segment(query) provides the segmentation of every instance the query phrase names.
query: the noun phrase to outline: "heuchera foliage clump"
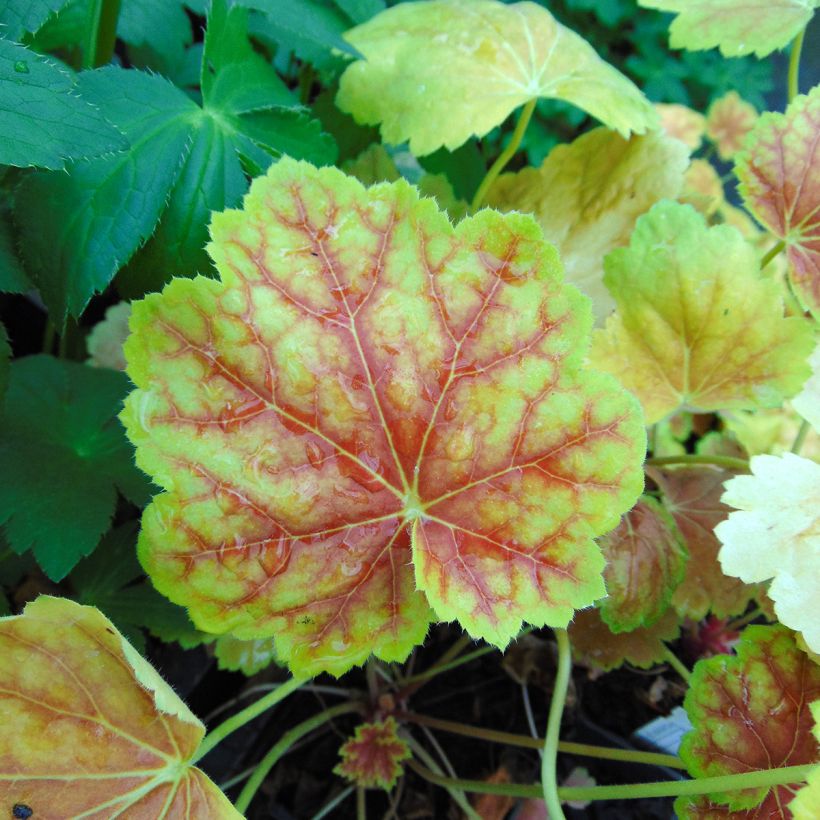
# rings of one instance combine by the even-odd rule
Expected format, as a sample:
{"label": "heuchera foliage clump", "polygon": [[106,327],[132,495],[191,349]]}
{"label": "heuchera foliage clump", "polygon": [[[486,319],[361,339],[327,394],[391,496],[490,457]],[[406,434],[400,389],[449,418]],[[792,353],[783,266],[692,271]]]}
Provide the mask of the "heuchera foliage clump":
{"label": "heuchera foliage clump", "polygon": [[[0,815],[16,818],[237,818],[250,810],[259,789],[295,816],[345,816],[353,794],[358,818],[386,798],[389,815],[454,813],[423,781],[443,786],[464,816],[534,811],[564,820],[562,804],[648,796],[674,798],[678,818],[820,818],[820,344],[820,86],[801,88],[800,49],[819,0],[568,0],[553,4],[481,0],[42,0],[4,0],[0,10],[0,292],[0,412]],[[615,691],[597,678],[623,665],[646,671],[634,697],[660,713],[682,703],[692,727],[670,754],[560,742],[574,661],[588,669],[576,701]],[[158,648],[149,636],[261,681],[210,713],[230,715],[208,731],[142,654]],[[298,707],[256,724],[268,751],[249,741],[221,780],[232,803],[198,765],[220,742],[303,687],[335,702],[302,718]],[[690,779],[615,785],[558,783],[558,753],[686,770]],[[431,679],[516,643],[503,662],[526,714],[475,684],[424,700],[416,695]],[[335,732],[324,790],[312,766],[291,802],[271,771],[285,753],[332,722]],[[753,61],[790,44],[784,112],[759,112],[765,105]],[[489,774],[438,732],[520,747],[520,754]],[[653,53],[668,24],[671,47],[746,59]],[[585,19],[598,34],[595,47],[565,22]],[[33,344],[24,327],[32,315],[47,317]],[[455,715],[421,714],[429,703],[444,703]],[[431,663],[431,646],[464,631]],[[537,767],[540,746],[540,785],[517,784]],[[322,672],[347,679],[304,686]],[[535,671],[550,706],[533,698]],[[503,730],[479,724],[503,713]],[[526,718],[529,735],[508,733]]]}

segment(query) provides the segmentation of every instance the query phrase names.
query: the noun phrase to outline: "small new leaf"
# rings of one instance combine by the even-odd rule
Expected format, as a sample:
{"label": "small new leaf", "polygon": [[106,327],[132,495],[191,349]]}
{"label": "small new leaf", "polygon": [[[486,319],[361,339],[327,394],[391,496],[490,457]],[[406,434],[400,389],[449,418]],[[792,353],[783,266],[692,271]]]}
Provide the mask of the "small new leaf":
{"label": "small new leaf", "polygon": [[453,151],[473,135],[483,136],[524,103],[542,97],[561,99],[573,103],[625,137],[655,127],[658,117],[651,105],[631,81],[599,57],[583,38],[558,23],[546,9],[534,3],[505,4],[496,0],[426,0],[392,7],[345,34],[345,39],[365,56],[348,67],[342,77],[337,101],[341,109],[352,114],[359,123],[380,124],[384,141],[395,145],[409,140],[411,152],[419,156],[431,153],[441,146]]}
{"label": "small new leaf", "polygon": [[0,164],[24,167],[36,166],[51,169],[63,169],[69,159],[85,159],[122,151],[128,147],[127,138],[101,112],[83,93],[81,84],[64,68],[23,46],[0,37]]}
{"label": "small new leaf", "polygon": [[4,717],[0,724],[0,811],[3,817],[13,818],[16,804],[30,807],[33,818],[54,816],[67,817],[194,817],[218,820],[241,820],[241,816],[209,778],[189,763],[205,733],[205,727],[152,668],[97,609],[62,598],[41,596],[19,616],[0,618],[0,687]]}
{"label": "small new leaf", "polygon": [[12,548],[19,553],[31,549],[47,576],[59,582],[82,557],[92,552],[108,527],[116,502],[116,487],[135,503],[146,503],[150,490],[144,477],[133,467],[133,451],[116,416],[129,386],[125,374],[40,356],[17,359],[12,365],[9,387],[0,417],[0,460],[9,479],[0,483],[0,519]]}
{"label": "small new leaf", "polygon": [[813,347],[812,328],[801,318],[783,318],[783,305],[778,283],[760,275],[758,252],[734,228],[724,225],[708,228],[702,215],[689,206],[663,201],[639,219],[629,247],[615,250],[606,258],[604,281],[619,307],[602,330],[595,331],[591,360],[598,367],[612,373],[640,399],[649,425],[682,408],[697,412],[777,406],[800,390],[810,372],[806,361]]}
{"label": "small new leaf", "polygon": [[784,48],[809,23],[820,0],[639,0],[640,6],[678,14],[670,28],[670,45],[674,48],[683,48],[694,51],[718,47],[725,57],[738,57],[754,53],[760,59],[775,50]]}
{"label": "small new leaf", "polygon": [[633,630],[641,626],[652,626],[668,608],[673,593],[683,578],[688,555],[673,517],[654,499],[645,495],[624,517],[616,530],[598,540],[608,564],[603,574],[608,595],[599,605],[601,617],[615,633]]}
{"label": "small new leaf", "polygon": [[787,452],[784,456],[760,455],[751,459],[752,476],[738,476],[726,482],[722,502],[739,510],[715,527],[715,534],[722,543],[719,558],[723,571],[749,584],[773,579],[767,591],[779,620],[790,628],[801,632],[810,650],[820,654],[820,601],[817,594],[820,575],[820,464]]}
{"label": "small new leaf", "polygon": [[[682,740],[680,754],[691,776],[697,778],[763,770],[815,762],[817,758],[817,745],[812,733],[813,722],[809,704],[820,697],[820,667],[796,646],[793,634],[783,626],[748,626],[738,643],[735,656],[722,655],[700,661],[695,665],[684,705],[693,728]],[[753,808],[773,794],[781,805],[789,802],[796,786],[790,785],[711,795],[711,799],[733,811]]]}
{"label": "small new leaf", "polygon": [[402,772],[402,762],[412,757],[408,744],[398,734],[398,727],[394,717],[389,717],[382,721],[362,724],[355,729],[354,736],[347,740],[340,749],[341,762],[333,769],[335,773],[364,788],[392,789]]}
{"label": "small new leaf", "polygon": [[747,135],[753,128],[758,118],[758,114],[754,106],[743,100],[736,91],[731,91],[713,102],[708,109],[706,123],[706,133],[709,139],[716,145],[719,157],[724,160],[730,160],[742,147]]}
{"label": "small new leaf", "polygon": [[565,626],[574,610],[604,595],[601,552],[591,539],[613,528],[640,493],[645,436],[637,405],[614,381],[582,365],[591,317],[585,297],[563,283],[557,255],[530,217],[485,211],[454,226],[435,204],[402,180],[367,188],[341,171],[283,159],[253,184],[243,209],[214,216],[210,250],[223,279],[175,280],[162,292],[135,304],[125,351],[129,374],[137,386],[122,414],[140,464],[164,489],[143,516],[139,556],[160,591],[189,608],[197,627],[246,639],[274,636],[278,656],[302,675],[324,670],[339,674],[374,653],[387,661],[401,660],[424,635],[434,610],[441,620],[458,620],[473,635],[504,647],[525,622]]}
{"label": "small new leaf", "polygon": [[790,277],[794,290],[804,306],[820,319],[820,138],[820,85],[807,94],[796,97],[788,107],[785,114],[766,113],[759,118],[736,162],[736,173],[740,182],[739,189],[746,205],[760,223],[786,243],[790,267]]}
{"label": "small new leaf", "polygon": [[487,205],[506,211],[514,210],[533,213],[547,237],[559,249],[568,280],[592,298],[594,315],[600,322],[615,308],[615,302],[604,284],[604,257],[615,248],[628,244],[637,219],[661,199],[677,197],[682,187],[689,153],[681,143],[658,132],[626,139],[605,128],[598,128],[569,144],[556,147],[546,158],[540,168],[526,168],[518,173],[502,175],[488,193]]}

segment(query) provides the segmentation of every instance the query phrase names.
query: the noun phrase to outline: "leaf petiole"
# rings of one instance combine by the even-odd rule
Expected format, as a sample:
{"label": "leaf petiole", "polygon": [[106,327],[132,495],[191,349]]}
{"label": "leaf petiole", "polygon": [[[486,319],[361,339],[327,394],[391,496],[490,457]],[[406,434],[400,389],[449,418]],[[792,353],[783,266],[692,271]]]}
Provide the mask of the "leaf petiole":
{"label": "leaf petiole", "polygon": [[664,649],[664,656],[665,660],[679,675],[686,683],[689,683],[691,678],[691,672],[669,648],[665,646]]}
{"label": "leaf petiole", "polygon": [[509,143],[497,158],[486,174],[475,194],[471,204],[471,212],[478,210],[483,202],[489,189],[517,151],[520,145],[535,108],[537,99],[532,99],[524,106]]}
{"label": "leaf petiole", "polygon": [[708,465],[733,470],[749,471],[749,462],[744,459],[726,456],[707,454],[682,454],[669,456],[653,457],[646,459],[645,464],[652,466],[659,466],[680,464],[685,465]]}
{"label": "leaf petiole", "polygon": [[121,0],[92,0],[88,12],[88,24],[86,28],[86,37],[83,47],[82,68],[88,70],[104,65],[109,62],[114,52],[117,22],[120,12]]}
{"label": "leaf petiole", "polygon": [[572,666],[570,643],[566,629],[555,628],[554,632],[558,648],[558,667],[551,701],[541,764],[541,780],[544,799],[549,817],[553,820],[566,820],[558,794],[557,773],[557,758],[561,723]]}
{"label": "leaf petiole", "polygon": [[790,55],[787,79],[787,100],[790,104],[799,93],[799,68],[806,28],[804,27],[793,40]]}

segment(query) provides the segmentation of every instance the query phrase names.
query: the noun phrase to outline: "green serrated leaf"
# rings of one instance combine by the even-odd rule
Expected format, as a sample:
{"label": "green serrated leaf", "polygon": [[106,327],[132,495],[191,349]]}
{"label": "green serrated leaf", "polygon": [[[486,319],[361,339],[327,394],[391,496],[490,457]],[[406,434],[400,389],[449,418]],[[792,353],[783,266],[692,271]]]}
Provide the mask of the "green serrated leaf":
{"label": "green serrated leaf", "polygon": [[238,0],[238,5],[265,13],[272,30],[272,34],[283,47],[312,62],[334,49],[345,54],[356,57],[361,56],[355,48],[343,39],[342,34],[358,21],[353,20],[339,8],[314,0]]}
{"label": "green serrated leaf", "polygon": [[345,13],[356,24],[364,22],[382,11],[386,8],[385,0],[335,0],[335,5]]}
{"label": "green serrated leaf", "polygon": [[0,522],[4,522],[9,545],[19,554],[31,549],[47,576],[59,582],[82,557],[91,553],[108,527],[116,501],[116,486],[135,501],[144,501],[149,492],[146,479],[134,467],[133,452],[116,417],[128,387],[128,378],[120,372],[90,367],[45,356],[35,356],[13,362],[4,408],[0,416],[0,460],[7,475],[14,478],[0,484]]}
{"label": "green serrated leaf", "polygon": [[14,244],[11,224],[7,214],[4,210],[0,210],[0,292],[21,293],[31,289],[32,285],[28,280],[18,257]]}
{"label": "green serrated leaf", "polygon": [[125,138],[82,93],[81,87],[69,73],[52,62],[19,44],[0,38],[0,164],[23,167],[36,166],[53,169],[62,169],[68,159],[85,159],[123,150],[129,146]]}
{"label": "green serrated leaf", "polygon": [[42,52],[55,52],[59,50],[71,50],[79,46],[83,39],[83,35],[89,18],[90,0],[70,0],[63,4],[58,13],[52,13],[31,39],[30,45],[36,50]]}
{"label": "green serrated leaf", "polygon": [[117,26],[117,36],[130,46],[136,49],[139,55],[150,52],[150,60],[143,59],[140,61],[154,66],[164,74],[171,68],[183,62],[185,49],[192,43],[193,34],[190,20],[180,0],[122,0]]}
{"label": "green serrated leaf", "polygon": [[0,407],[2,406],[2,402],[5,395],[8,384],[10,369],[11,349],[8,338],[7,332],[4,325],[0,322]]}
{"label": "green serrated leaf", "polygon": [[92,295],[106,287],[118,269],[152,233],[190,149],[190,131],[202,111],[182,92],[158,76],[110,67],[81,75],[80,87],[99,103],[126,134],[132,146],[128,153],[72,166],[68,174],[39,172],[24,179],[17,192],[15,215],[20,226],[23,257],[56,323],[62,322],[67,312],[79,317]]}
{"label": "green serrated leaf", "polygon": [[12,40],[18,40],[25,32],[34,32],[43,25],[51,14],[58,11],[67,4],[68,0],[5,0],[0,9],[0,33],[5,37]]}

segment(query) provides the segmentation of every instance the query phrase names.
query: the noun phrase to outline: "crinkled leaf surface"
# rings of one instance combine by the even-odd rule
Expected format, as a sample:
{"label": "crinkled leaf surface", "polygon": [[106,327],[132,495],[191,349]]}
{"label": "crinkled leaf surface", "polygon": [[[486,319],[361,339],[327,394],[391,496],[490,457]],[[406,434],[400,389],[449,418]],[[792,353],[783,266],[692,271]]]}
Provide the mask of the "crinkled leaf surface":
{"label": "crinkled leaf surface", "polygon": [[788,794],[782,795],[776,790],[770,790],[760,805],[746,809],[731,809],[729,806],[712,801],[706,796],[679,797],[674,804],[675,814],[682,820],[816,820],[817,813],[808,815],[804,818],[798,818],[791,810],[794,801],[787,805]]}
{"label": "crinkled leaf surface", "polygon": [[0,518],[11,546],[19,553],[32,549],[41,567],[52,580],[61,580],[81,558],[93,551],[109,524],[116,502],[116,487],[137,504],[146,502],[150,492],[148,482],[133,465],[133,452],[116,417],[129,386],[125,374],[42,356],[17,359],[12,365],[9,387],[0,418],[0,462],[9,479],[0,483]]}
{"label": "crinkled leaf surface", "polygon": [[809,363],[812,369],[812,374],[804,385],[802,391],[792,400],[792,406],[802,417],[810,423],[816,433],[820,434],[820,343],[809,358]]}
{"label": "crinkled leaf surface", "polygon": [[13,807],[18,804],[32,808],[32,817],[152,817],[241,818],[225,797],[203,772],[189,765],[206,729],[148,663],[134,650],[99,611],[66,599],[43,596],[28,605],[21,616],[0,618],[0,706],[4,718],[0,724],[0,809],[5,817],[14,817]]}
{"label": "crinkled leaf surface", "polygon": [[600,615],[614,633],[630,631],[640,626],[649,626],[660,618],[669,606],[672,594],[684,577],[687,553],[673,518],[655,499],[645,495],[623,518],[618,528],[598,541],[607,561],[604,577],[608,595],[600,604]]}
{"label": "crinkled leaf surface", "polygon": [[650,626],[637,628],[627,632],[614,633],[602,619],[599,610],[594,608],[578,612],[569,627],[568,632],[574,657],[579,662],[589,667],[609,671],[627,663],[642,668],[647,668],[662,661],[665,654],[665,641],[674,641],[679,635],[679,618],[674,609],[669,609]]}
{"label": "crinkled leaf surface", "polygon": [[[820,813],[820,764],[809,774],[807,785],[801,788],[794,800],[789,804],[789,808],[793,813],[795,820],[814,820]],[[810,706],[814,722],[813,734],[818,743],[820,743],[820,700],[815,700]]]}
{"label": "crinkled leaf surface", "polygon": [[673,594],[672,603],[681,615],[698,621],[711,612],[722,619],[742,612],[757,589],[746,585],[735,578],[727,577],[722,571],[717,558],[720,543],[714,533],[715,527],[728,516],[731,509],[721,502],[724,482],[733,477],[735,473],[708,467],[687,467],[670,469],[651,468],[647,473],[660,487],[664,504],[673,516],[683,537],[690,556],[683,581]]}
{"label": "crinkled leaf surface", "polygon": [[358,122],[374,125],[380,123],[384,142],[398,144],[408,140],[415,155],[428,154],[443,146],[453,151],[473,135],[482,136],[505,120],[512,111],[532,99],[543,97],[558,98],[578,106],[624,136],[644,132],[656,124],[657,114],[633,83],[600,58],[583,38],[558,23],[546,9],[534,3],[524,2],[509,5],[493,0],[425,0],[393,7],[346,33],[345,38],[366,57],[348,67],[341,79],[337,102],[342,109],[352,114]]}
{"label": "crinkled leaf surface", "polygon": [[663,201],[639,219],[629,247],[613,251],[606,259],[604,280],[619,308],[595,334],[591,358],[595,365],[614,374],[641,400],[649,425],[683,407],[697,412],[777,406],[798,391],[810,373],[806,361],[814,344],[812,330],[800,317],[784,318],[779,284],[760,275],[758,252],[733,228],[723,225],[707,228],[704,218],[689,206]]}
{"label": "crinkled leaf surface", "polygon": [[635,401],[608,378],[582,365],[590,318],[587,299],[562,283],[557,255],[530,217],[486,211],[453,227],[445,215],[404,181],[367,188],[341,172],[283,159],[254,184],[242,210],[215,216],[210,249],[223,280],[179,280],[135,305],[125,349],[129,374],[139,389],[128,398],[123,416],[140,465],[165,489],[144,514],[139,556],[161,592],[187,606],[200,629],[245,638],[275,636],[278,656],[301,674],[325,669],[338,674],[373,653],[386,660],[401,660],[424,635],[434,610],[440,619],[459,620],[470,633],[504,647],[524,622],[565,625],[577,608],[603,595],[603,559],[592,538],[614,527],[640,493],[645,436]]}
{"label": "crinkled leaf surface", "polygon": [[[321,163],[335,158],[334,143],[305,112],[294,110],[295,102],[274,71],[248,44],[245,10],[226,7],[225,0],[216,0],[211,7],[203,60],[203,107],[159,75],[112,67],[79,75],[79,89],[102,107],[114,123],[127,135],[132,147],[122,155],[73,165],[67,173],[38,173],[25,178],[18,191],[16,206],[24,258],[56,320],[68,313],[78,316],[94,293],[103,289],[151,235],[157,233],[137,254],[130,268],[132,279],[129,295],[160,287],[173,275],[191,275],[212,270],[204,250],[210,213],[238,203],[247,186],[243,163],[256,173],[285,151]],[[43,203],[48,202],[49,220],[42,220]]]}
{"label": "crinkled leaf surface", "polygon": [[0,164],[25,167],[34,166],[61,170],[69,159],[89,158],[122,151],[129,145],[126,137],[101,112],[83,93],[81,86],[70,73],[53,62],[19,44],[0,37]]}
{"label": "crinkled leaf surface", "polygon": [[691,151],[695,151],[701,146],[706,128],[706,119],[701,113],[680,104],[661,104],[654,105],[661,118],[661,128],[667,135],[683,142]]}
{"label": "crinkled leaf surface", "polygon": [[787,452],[784,456],[758,455],[751,459],[752,476],[738,476],[726,482],[722,502],[738,509],[716,527],[715,533],[723,545],[718,555],[723,571],[748,583],[772,580],[768,592],[779,620],[794,630],[801,631],[810,649],[820,654],[820,601],[817,594],[820,577],[820,464]]}
{"label": "crinkled leaf surface", "polygon": [[761,116],[736,164],[736,173],[740,182],[739,189],[747,206],[762,225],[786,242],[790,266],[790,279],[802,304],[820,318],[820,137],[820,85],[807,94],[796,97],[784,114],[768,113]]}
{"label": "crinkled leaf surface", "polygon": [[628,244],[637,219],[662,198],[676,198],[682,187],[689,153],[681,143],[658,132],[626,139],[607,129],[599,128],[576,139],[572,144],[555,147],[538,169],[526,168],[518,173],[502,175],[488,193],[488,205],[503,210],[517,210],[534,214],[549,240],[558,248],[565,266],[567,279],[592,298],[595,317],[601,321],[616,306],[604,283],[604,257],[615,248]]}
{"label": "crinkled leaf surface", "polygon": [[402,772],[402,762],[412,756],[409,746],[398,734],[398,725],[393,717],[387,717],[386,720],[363,724],[357,727],[353,736],[340,749],[341,762],[334,768],[334,772],[363,788],[374,788],[391,789]]}
{"label": "crinkled leaf surface", "polygon": [[820,3],[816,0],[639,0],[640,6],[678,14],[670,28],[670,43],[673,48],[683,48],[695,51],[718,47],[725,57],[737,57],[753,53],[762,58],[774,51],[785,47],[811,19],[815,9]]}
{"label": "crinkled leaf surface", "polygon": [[708,109],[706,123],[706,133],[709,138],[716,146],[720,158],[726,160],[731,159],[742,147],[747,134],[753,129],[758,117],[758,112],[751,104],[743,100],[737,92],[733,90],[713,102]]}
{"label": "crinkled leaf surface", "polygon": [[[721,655],[700,661],[695,665],[684,705],[693,728],[682,740],[680,754],[690,774],[695,778],[771,769],[814,762],[818,759],[816,742],[812,734],[813,719],[808,705],[820,696],[820,667],[796,646],[793,633],[781,626],[748,626],[738,643],[736,656]],[[762,802],[769,788],[712,795],[711,800],[728,804],[730,809],[750,809]],[[773,789],[781,804],[789,803],[794,786],[778,786]]]}

